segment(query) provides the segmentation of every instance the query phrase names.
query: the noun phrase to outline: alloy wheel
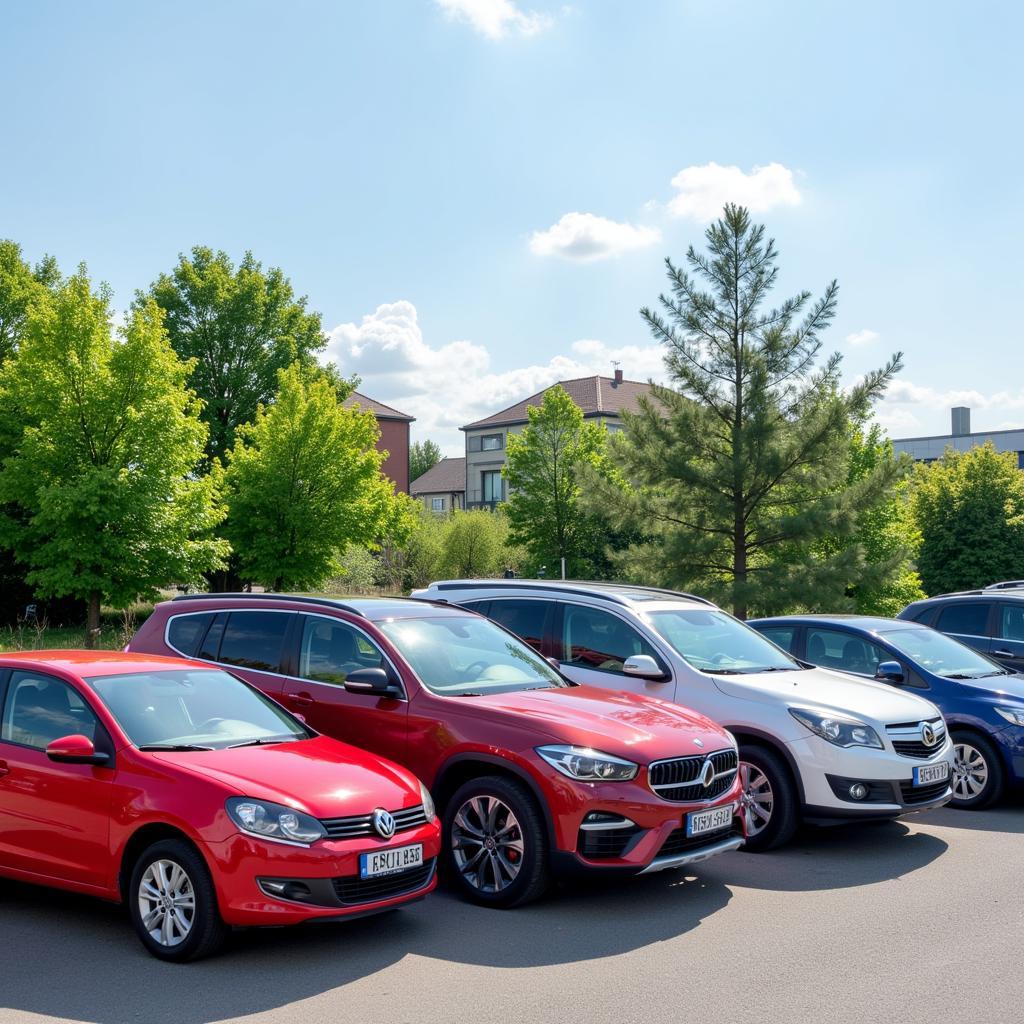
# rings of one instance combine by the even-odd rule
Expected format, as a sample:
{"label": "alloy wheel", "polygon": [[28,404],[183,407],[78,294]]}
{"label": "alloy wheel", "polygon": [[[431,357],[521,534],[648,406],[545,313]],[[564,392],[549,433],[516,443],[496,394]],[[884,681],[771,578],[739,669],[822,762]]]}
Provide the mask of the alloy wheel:
{"label": "alloy wheel", "polygon": [[966,801],[977,798],[986,787],[989,777],[989,767],[983,753],[971,744],[961,741],[954,744],[954,759],[953,788],[954,796],[957,800]]}
{"label": "alloy wheel", "polygon": [[463,877],[473,888],[485,893],[499,893],[513,883],[518,876],[523,863],[524,847],[522,829],[511,808],[496,797],[486,795],[472,796],[461,806],[454,817],[451,830],[452,849],[456,866]]}
{"label": "alloy wheel", "polygon": [[188,938],[195,920],[196,902],[194,889],[189,874],[173,860],[161,859],[155,861],[147,867],[140,880],[137,897],[142,924],[152,939],[160,945],[168,948],[178,946]]}
{"label": "alloy wheel", "polygon": [[741,803],[748,837],[755,836],[764,830],[770,822],[774,804],[774,794],[770,783],[764,772],[754,764],[742,761],[739,765],[739,774],[742,788]]}

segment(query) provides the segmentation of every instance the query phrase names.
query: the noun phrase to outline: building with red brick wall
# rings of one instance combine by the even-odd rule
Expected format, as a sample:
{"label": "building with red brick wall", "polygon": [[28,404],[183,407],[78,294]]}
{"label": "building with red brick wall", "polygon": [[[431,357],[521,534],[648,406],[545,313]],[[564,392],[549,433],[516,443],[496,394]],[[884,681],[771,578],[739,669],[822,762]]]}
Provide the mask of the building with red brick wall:
{"label": "building with red brick wall", "polygon": [[388,451],[388,455],[382,466],[382,472],[394,482],[397,491],[409,493],[409,473],[410,425],[415,418],[354,391],[344,402],[345,407],[355,407],[365,411],[372,412],[377,420],[380,431],[380,436],[377,444],[378,450]]}

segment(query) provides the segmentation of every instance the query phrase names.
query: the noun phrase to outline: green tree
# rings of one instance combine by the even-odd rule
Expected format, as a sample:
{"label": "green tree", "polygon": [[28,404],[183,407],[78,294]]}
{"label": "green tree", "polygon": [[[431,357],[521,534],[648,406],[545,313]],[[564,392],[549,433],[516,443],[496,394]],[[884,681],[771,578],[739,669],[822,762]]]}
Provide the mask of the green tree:
{"label": "green tree", "polygon": [[851,485],[843,486],[849,462],[847,423],[864,418],[901,366],[900,354],[844,392],[839,387],[840,355],[834,354],[816,369],[822,333],[835,314],[838,287],[834,280],[816,302],[804,291],[772,308],[765,305],[778,276],[776,247],[742,207],[727,205],[722,218],[706,230],[708,252],[687,251],[689,273],[666,260],[671,293],[660,297],[661,312],[641,309],[643,320],[667,350],[666,365],[673,388],[656,387],[638,415],[625,415],[629,443],[613,443],[612,452],[630,487],[602,486],[590,490],[591,508],[606,508],[621,527],[642,523],[651,540],[632,546],[618,562],[632,575],[671,586],[702,591],[743,617],[752,611],[770,613],[796,606],[836,609],[852,604],[845,591],[850,582],[870,572],[860,545],[848,545],[826,556],[818,549],[823,538],[852,536],[861,509],[877,504],[895,482],[894,464],[885,461]]}
{"label": "green tree", "polygon": [[46,301],[32,303],[18,353],[4,366],[0,380],[0,406],[17,409],[24,425],[0,471],[0,538],[28,568],[28,580],[42,596],[72,596],[88,602],[88,643],[98,630],[101,601],[123,607],[139,597],[154,598],[157,588],[174,583],[198,584],[203,573],[219,566],[228,545],[211,535],[223,514],[215,499],[214,480],[194,476],[207,437],[196,396],[187,387],[188,364],[180,361],[168,342],[160,309],[150,301],[135,308],[117,340],[110,332],[109,293],[92,291],[84,266]]}
{"label": "green tree", "polygon": [[[172,273],[160,275],[148,293],[166,312],[166,324],[172,345],[182,358],[195,361],[190,383],[204,403],[203,416],[209,427],[208,458],[222,457],[232,447],[237,429],[255,418],[258,406],[272,400],[278,382],[277,373],[296,361],[311,365],[326,343],[320,315],[306,310],[306,297],[296,298],[291,283],[278,267],[267,270],[248,252],[236,269],[224,251],[215,253],[207,247],[194,247],[189,256],[182,254]],[[336,385],[344,384],[336,370],[331,376]],[[147,298],[140,293],[135,303],[144,303]]]}
{"label": "green tree", "polygon": [[401,536],[411,517],[411,498],[393,493],[392,485],[379,471],[385,455],[374,447],[380,433],[374,415],[342,407],[328,378],[297,363],[278,372],[278,391],[271,405],[258,407],[254,423],[241,425],[224,474],[229,514],[223,528],[236,553],[241,576],[277,590],[316,588],[339,571],[339,557],[351,543],[374,548],[383,536]]}
{"label": "green tree", "polygon": [[918,566],[926,592],[932,594],[981,587],[1000,580],[1024,578],[1024,472],[1018,469],[1016,453],[998,453],[990,442],[962,453],[949,447],[941,459],[930,465],[918,464],[912,492],[912,513],[921,537]]}
{"label": "green tree", "polygon": [[434,441],[428,439],[421,442],[415,442],[411,445],[409,457],[410,469],[409,480],[413,482],[439,463],[443,457],[440,448]]}
{"label": "green tree", "polygon": [[20,246],[11,240],[0,240],[0,365],[16,351],[25,328],[29,309],[33,302],[42,300],[49,289],[55,288],[59,283],[60,277],[55,260],[51,257],[45,257],[34,269],[23,259]]}
{"label": "green tree", "polygon": [[439,575],[464,578],[491,577],[500,575],[506,566],[509,555],[509,526],[507,518],[501,511],[492,512],[486,509],[453,512],[446,520],[446,527],[440,554]]}

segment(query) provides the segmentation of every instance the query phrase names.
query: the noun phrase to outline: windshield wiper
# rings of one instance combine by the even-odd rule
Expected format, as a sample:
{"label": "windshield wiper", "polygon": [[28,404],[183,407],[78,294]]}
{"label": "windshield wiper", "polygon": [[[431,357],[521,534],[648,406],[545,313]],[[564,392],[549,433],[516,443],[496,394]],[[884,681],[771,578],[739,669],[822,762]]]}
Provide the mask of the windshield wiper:
{"label": "windshield wiper", "polygon": [[294,738],[288,737],[263,737],[228,745],[227,749],[234,749],[243,747],[278,744],[281,743],[292,742]]}
{"label": "windshield wiper", "polygon": [[770,666],[746,670],[744,670],[752,674],[758,673],[779,672],[787,672],[800,670],[798,666],[784,667],[778,666]]}
{"label": "windshield wiper", "polygon": [[728,668],[710,668],[703,670],[710,674],[733,675],[744,674],[744,670]]}
{"label": "windshield wiper", "polygon": [[182,744],[168,743],[151,743],[138,746],[139,751],[170,751],[174,752],[195,751],[208,751],[216,749],[206,745],[192,744],[180,743]]}

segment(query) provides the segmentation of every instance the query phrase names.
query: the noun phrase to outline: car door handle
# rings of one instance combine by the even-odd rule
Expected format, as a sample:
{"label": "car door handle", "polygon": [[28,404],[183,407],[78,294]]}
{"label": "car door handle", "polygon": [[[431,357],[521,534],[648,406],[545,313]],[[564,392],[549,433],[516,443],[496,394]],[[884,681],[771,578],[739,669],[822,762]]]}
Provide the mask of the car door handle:
{"label": "car door handle", "polygon": [[1006,650],[996,650],[992,652],[994,655],[1006,657],[1013,657],[1014,655],[1012,651]]}
{"label": "car door handle", "polygon": [[315,702],[314,698],[306,693],[299,693],[297,694],[286,694],[287,698],[296,706],[301,707],[311,707]]}

